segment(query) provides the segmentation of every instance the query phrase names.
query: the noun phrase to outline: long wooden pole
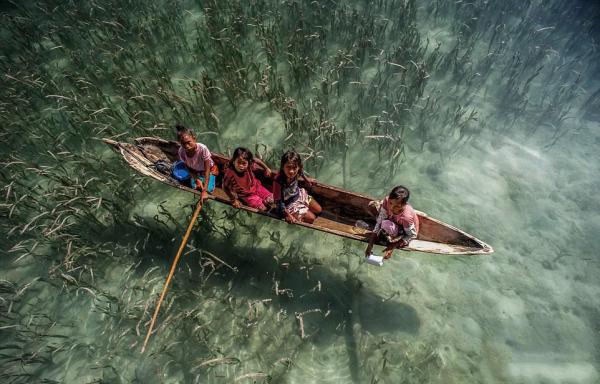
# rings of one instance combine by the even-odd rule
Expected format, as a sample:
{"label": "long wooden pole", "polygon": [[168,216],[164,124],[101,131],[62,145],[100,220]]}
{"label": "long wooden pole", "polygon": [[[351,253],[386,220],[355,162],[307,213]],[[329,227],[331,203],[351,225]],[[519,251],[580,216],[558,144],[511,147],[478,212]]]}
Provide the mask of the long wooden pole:
{"label": "long wooden pole", "polygon": [[151,334],[163,300],[168,290],[172,276],[173,276],[179,259],[184,249],[192,229],[197,218],[202,208],[203,203],[203,199],[201,197],[197,204],[191,220],[189,224],[185,234],[182,240],[177,253],[172,263],[170,271],[168,276],[164,284],[162,292],[160,298],[158,302],[153,316],[146,336],[144,342],[141,352],[144,353]]}

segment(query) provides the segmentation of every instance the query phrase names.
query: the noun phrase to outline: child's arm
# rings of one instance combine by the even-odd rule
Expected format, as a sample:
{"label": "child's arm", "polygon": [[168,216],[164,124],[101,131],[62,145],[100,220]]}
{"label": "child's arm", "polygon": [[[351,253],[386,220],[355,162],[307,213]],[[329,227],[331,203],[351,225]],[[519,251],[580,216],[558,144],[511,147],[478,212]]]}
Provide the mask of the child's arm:
{"label": "child's arm", "polygon": [[254,162],[262,168],[264,169],[265,175],[266,177],[270,177],[270,176],[272,173],[270,169],[261,159],[255,158],[254,157]]}
{"label": "child's arm", "polygon": [[227,173],[224,177],[223,184],[223,188],[226,193],[231,200],[232,202],[232,206],[236,208],[240,208],[242,204],[241,203],[237,194],[233,189],[232,183],[231,179],[227,177]]}
{"label": "child's arm", "polygon": [[210,160],[206,159],[204,161],[204,169],[205,167],[204,176],[204,183],[202,186],[202,199],[204,199],[208,197],[208,187],[210,179],[211,172],[210,167]]}
{"label": "child's arm", "polygon": [[285,208],[285,206],[282,200],[281,187],[280,183],[275,179],[272,184],[273,190],[273,199],[275,204],[276,210],[276,211],[280,216],[284,216]]}
{"label": "child's arm", "polygon": [[377,233],[376,232],[372,232],[370,236],[368,245],[365,251],[365,257],[367,257],[372,253],[372,249],[375,241],[377,237]]}
{"label": "child's arm", "polygon": [[277,213],[282,217],[289,223],[295,223],[297,220],[285,209],[285,205],[283,201],[281,190],[281,186],[279,182],[275,179],[273,182],[273,197]]}
{"label": "child's arm", "polygon": [[381,229],[381,224],[383,220],[387,217],[385,209],[382,204],[379,210],[379,212],[376,220],[376,224],[370,237],[369,242],[369,243],[365,252],[365,255],[368,257],[372,250],[373,246],[373,245],[379,234]]}

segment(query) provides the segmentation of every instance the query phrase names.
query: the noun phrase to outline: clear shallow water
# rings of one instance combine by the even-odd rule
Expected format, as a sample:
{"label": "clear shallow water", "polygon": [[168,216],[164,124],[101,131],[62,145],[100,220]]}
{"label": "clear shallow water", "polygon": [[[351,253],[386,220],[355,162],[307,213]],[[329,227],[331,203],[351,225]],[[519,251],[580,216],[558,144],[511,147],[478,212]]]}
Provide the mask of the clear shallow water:
{"label": "clear shallow water", "polygon": [[[599,161],[597,24],[598,7],[590,3],[410,3],[386,1],[341,3],[263,2],[96,3],[82,6],[48,3],[2,6],[1,85],[1,230],[6,241],[2,244],[0,341],[3,382],[331,382],[453,382],[594,383],[599,379],[598,300]],[[411,187],[413,206],[490,242],[496,252],[488,257],[452,257],[400,252],[380,270],[360,263],[363,245],[235,212],[217,204],[207,205],[168,296],[146,355],[139,352],[154,305],[191,212],[192,198],[134,174],[97,138],[110,136],[125,140],[146,134],[170,138],[174,120],[194,127],[209,148],[225,152],[240,144],[259,149],[271,164],[285,148],[294,147],[305,155],[307,171],[325,181],[379,197],[397,183]]]}

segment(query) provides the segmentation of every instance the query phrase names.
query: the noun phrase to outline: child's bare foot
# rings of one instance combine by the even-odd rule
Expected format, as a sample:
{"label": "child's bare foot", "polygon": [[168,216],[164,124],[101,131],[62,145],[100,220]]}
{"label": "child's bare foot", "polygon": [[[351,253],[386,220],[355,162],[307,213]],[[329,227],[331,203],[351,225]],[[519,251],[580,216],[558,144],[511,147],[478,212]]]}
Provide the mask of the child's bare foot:
{"label": "child's bare foot", "polygon": [[266,212],[267,211],[267,207],[264,206],[266,205],[262,205],[261,203],[261,205],[257,207],[257,210],[262,212]]}

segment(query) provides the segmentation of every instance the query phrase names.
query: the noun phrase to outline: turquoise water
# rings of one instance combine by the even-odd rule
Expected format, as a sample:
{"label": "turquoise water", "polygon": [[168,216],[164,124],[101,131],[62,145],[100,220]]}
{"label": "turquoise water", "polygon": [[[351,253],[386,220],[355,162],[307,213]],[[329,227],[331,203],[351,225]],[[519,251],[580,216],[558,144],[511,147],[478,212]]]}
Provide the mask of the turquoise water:
{"label": "turquoise water", "polygon": [[[0,219],[2,266],[0,270],[0,378],[2,382],[213,383],[251,382],[314,383],[597,383],[600,379],[599,266],[597,234],[600,230],[599,168],[600,110],[598,39],[600,7],[588,1],[473,2],[405,1],[257,1],[68,2],[6,3],[1,5],[0,42]],[[146,353],[141,347],[156,301],[192,211],[193,197],[136,174],[99,139],[108,137],[125,141],[144,135],[173,139],[175,121],[192,127],[212,150],[226,153],[241,144],[259,152],[272,167],[284,149],[301,151],[309,175],[355,191],[381,197],[400,182],[411,189],[413,206],[491,243],[496,252],[488,256],[455,257],[399,252],[381,269],[362,263],[363,244],[252,216],[215,203],[206,204],[173,281]]]}

